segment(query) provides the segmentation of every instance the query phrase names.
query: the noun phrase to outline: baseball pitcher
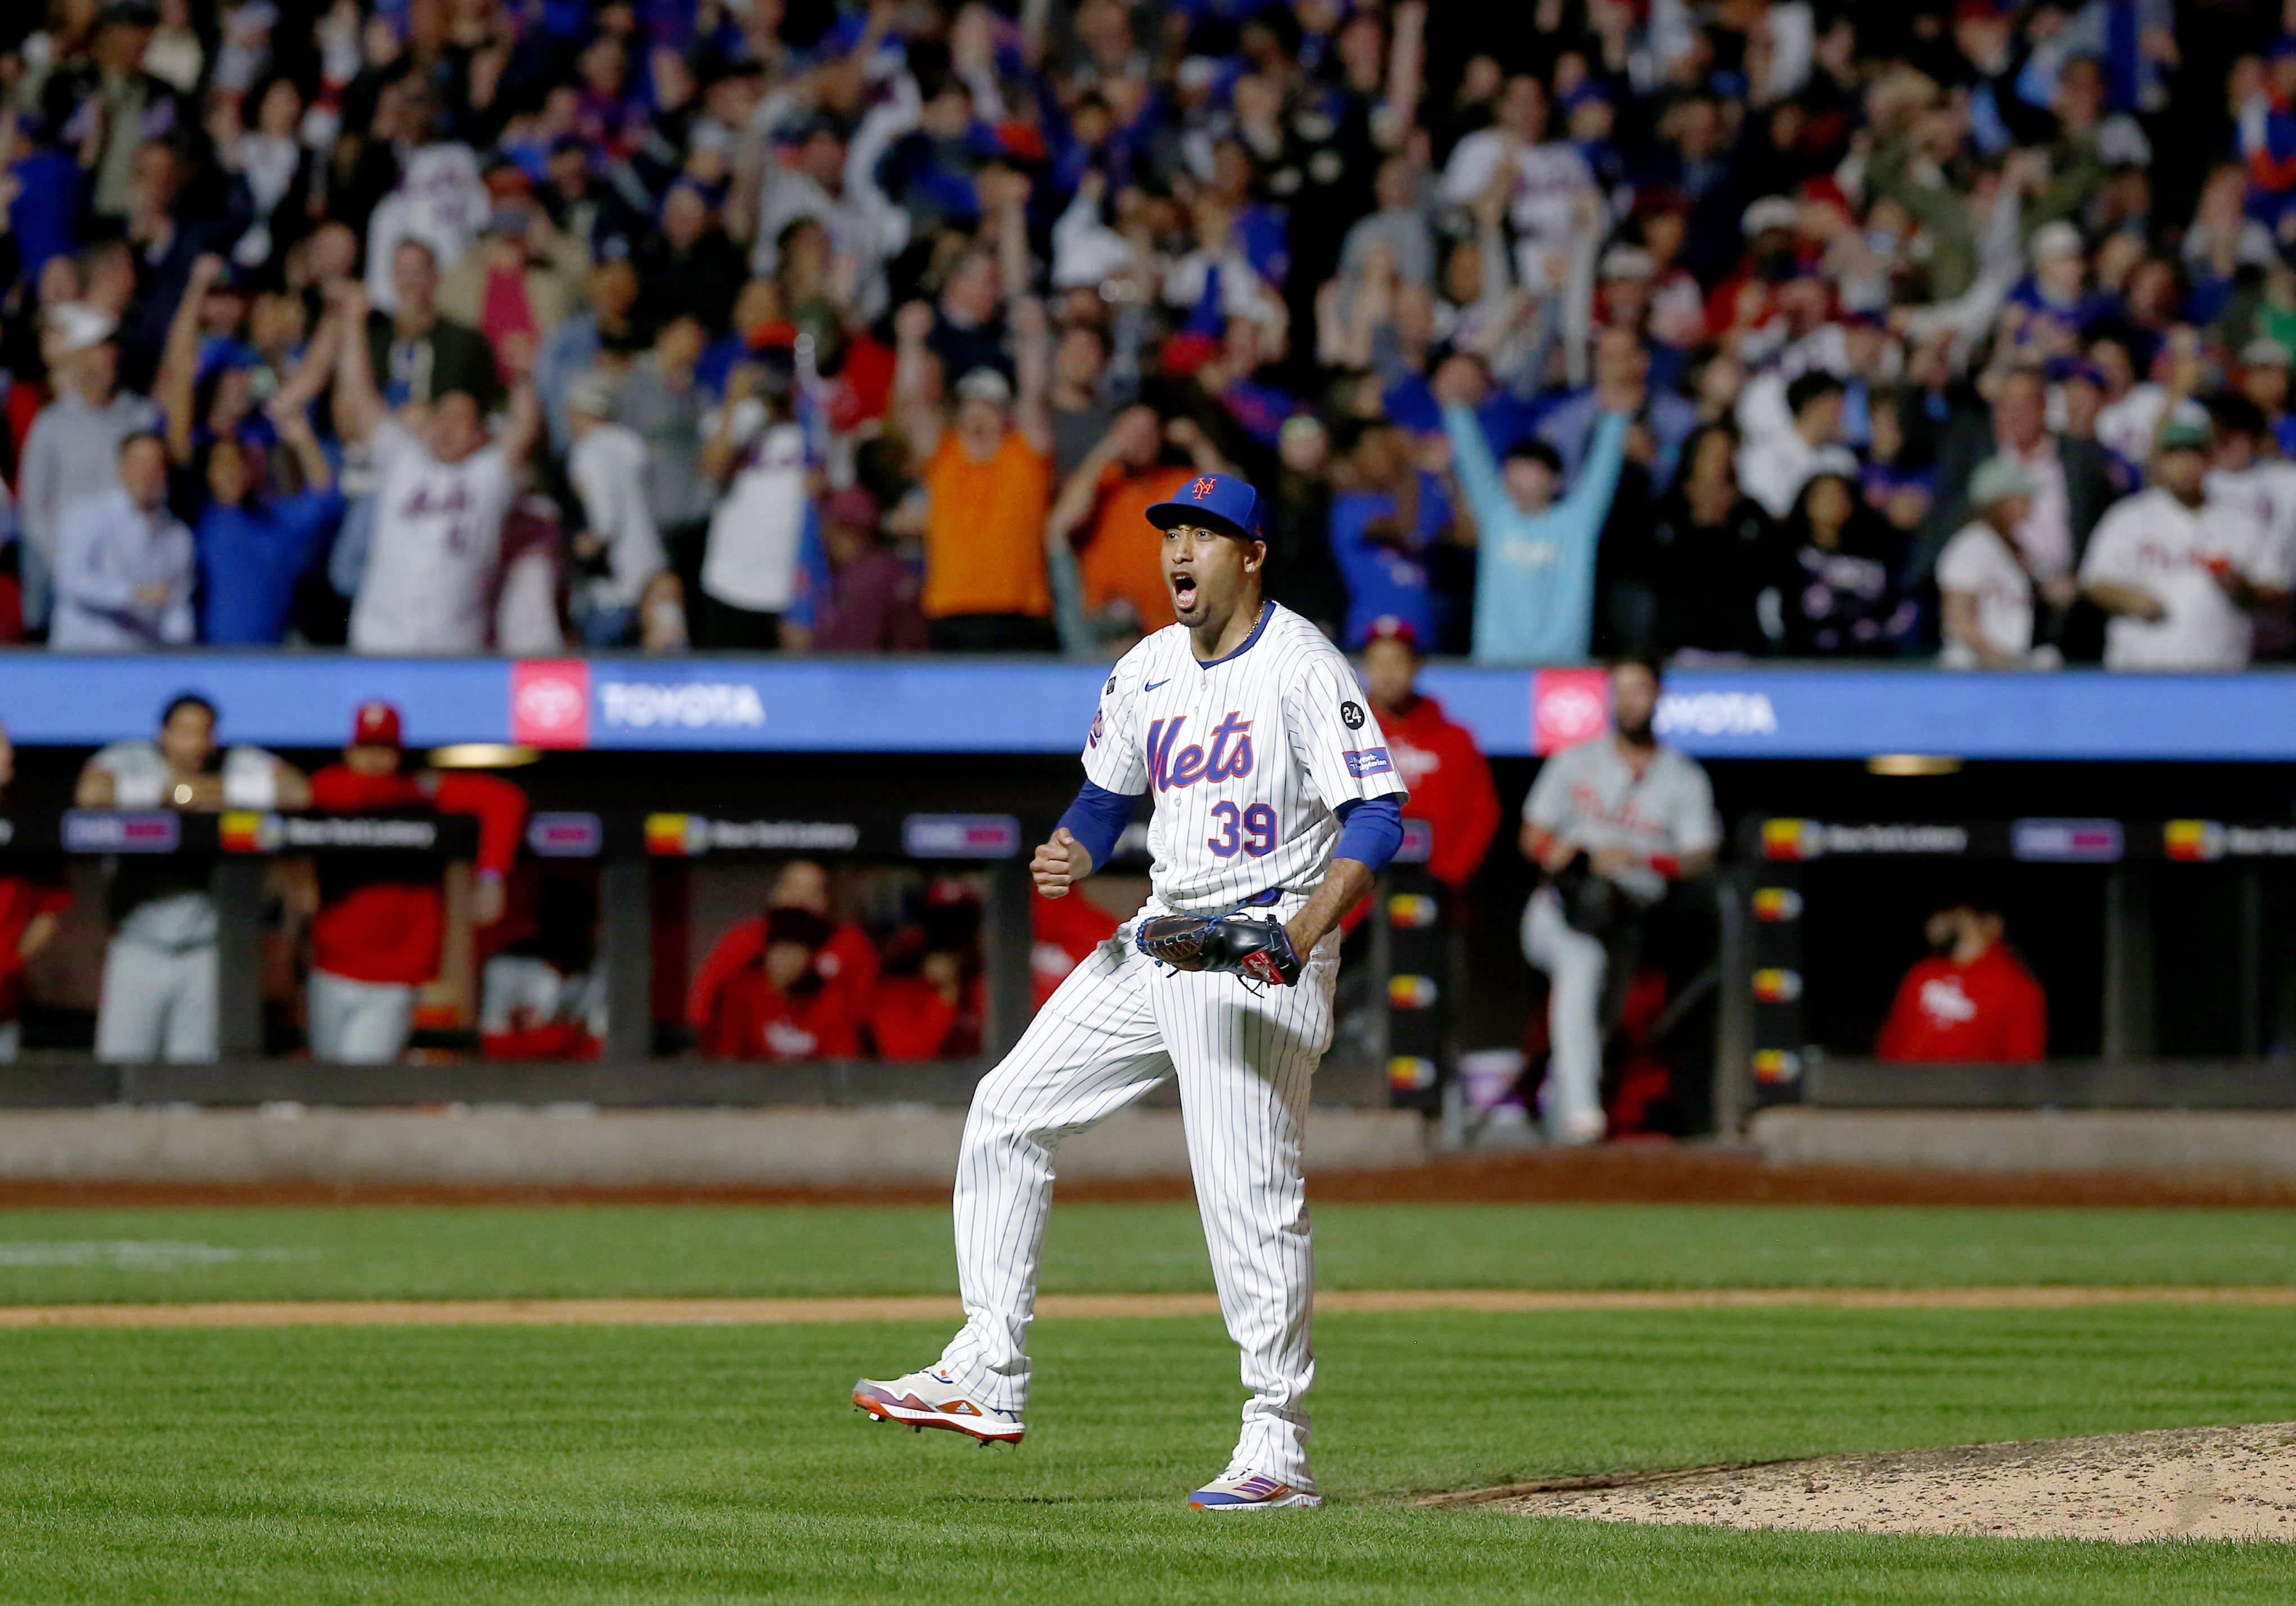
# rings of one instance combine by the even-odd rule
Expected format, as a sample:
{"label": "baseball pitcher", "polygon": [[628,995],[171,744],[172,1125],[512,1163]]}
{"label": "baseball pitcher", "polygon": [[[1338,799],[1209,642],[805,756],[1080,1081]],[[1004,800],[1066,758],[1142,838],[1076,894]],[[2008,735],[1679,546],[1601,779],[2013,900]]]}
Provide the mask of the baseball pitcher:
{"label": "baseball pitcher", "polygon": [[953,1429],[988,1443],[1020,1441],[1031,1369],[1026,1346],[1058,1144],[1177,1075],[1193,1171],[1222,1308],[1250,1396],[1230,1466],[1190,1498],[1203,1511],[1250,1511],[1321,1503],[1307,1456],[1312,1252],[1301,1170],[1301,1136],[1312,1076],[1331,1037],[1339,923],[1400,843],[1403,783],[1346,659],[1312,624],[1263,597],[1267,555],[1257,492],[1219,474],[1199,476],[1146,514],[1162,533],[1162,565],[1178,622],[1148,637],[1118,664],[1103,692],[1082,754],[1087,783],[1030,867],[1038,888],[1057,898],[1107,860],[1139,794],[1152,795],[1152,900],[1069,976],[1010,1054],[976,1089],[955,1190],[955,1237],[966,1323],[932,1366],[893,1380],[858,1381],[853,1403],[876,1420]]}

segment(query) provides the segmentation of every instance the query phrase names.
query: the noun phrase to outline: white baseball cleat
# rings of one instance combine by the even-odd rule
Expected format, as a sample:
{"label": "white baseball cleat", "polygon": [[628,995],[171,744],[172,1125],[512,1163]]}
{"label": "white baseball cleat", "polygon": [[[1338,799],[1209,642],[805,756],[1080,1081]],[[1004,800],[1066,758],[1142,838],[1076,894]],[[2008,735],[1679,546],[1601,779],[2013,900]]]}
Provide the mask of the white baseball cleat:
{"label": "white baseball cleat", "polygon": [[852,1404],[873,1419],[908,1426],[917,1432],[931,1427],[965,1434],[986,1445],[996,1443],[1019,1445],[1026,1430],[1017,1413],[989,1407],[972,1398],[945,1373],[927,1369],[888,1381],[862,1379],[853,1387]]}
{"label": "white baseball cleat", "polygon": [[1320,1494],[1309,1487],[1290,1484],[1236,1465],[1207,1486],[1191,1494],[1189,1503],[1193,1509],[1212,1512],[1262,1511],[1283,1508],[1316,1508],[1323,1503]]}

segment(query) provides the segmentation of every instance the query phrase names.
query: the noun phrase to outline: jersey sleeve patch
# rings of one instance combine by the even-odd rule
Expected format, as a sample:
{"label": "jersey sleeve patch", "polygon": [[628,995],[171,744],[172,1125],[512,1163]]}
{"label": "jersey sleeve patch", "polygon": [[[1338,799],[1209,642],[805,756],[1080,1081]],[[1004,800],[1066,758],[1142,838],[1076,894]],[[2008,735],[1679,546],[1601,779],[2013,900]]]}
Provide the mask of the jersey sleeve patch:
{"label": "jersey sleeve patch", "polygon": [[1382,746],[1361,750],[1344,751],[1341,755],[1350,775],[1357,778],[1392,772],[1393,768],[1388,748]]}

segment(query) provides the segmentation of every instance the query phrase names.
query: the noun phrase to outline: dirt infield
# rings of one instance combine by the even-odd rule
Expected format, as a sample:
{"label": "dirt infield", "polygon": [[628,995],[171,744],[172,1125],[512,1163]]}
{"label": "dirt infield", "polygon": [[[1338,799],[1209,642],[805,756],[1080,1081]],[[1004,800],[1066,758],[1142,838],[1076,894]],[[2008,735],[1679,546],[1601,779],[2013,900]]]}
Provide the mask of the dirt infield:
{"label": "dirt infield", "polygon": [[2190,1429],[1866,1454],[1548,1482],[1427,1497],[1425,1505],[1495,1504],[1531,1514],[1648,1523],[2134,1541],[2169,1538],[2296,1540],[2296,1422],[2252,1426]]}
{"label": "dirt infield", "polygon": [[[2296,1178],[2093,1174],[2013,1174],[1767,1164],[1753,1153],[1695,1143],[1628,1142],[1587,1149],[1437,1157],[1428,1165],[1400,1170],[1320,1174],[1308,1183],[1313,1202],[1437,1203],[1612,1202],[2285,1207],[2296,1205]],[[0,1180],[0,1207],[187,1207],[365,1204],[611,1203],[697,1203],[733,1205],[878,1204],[947,1205],[948,1187],[612,1189],[340,1187],[313,1183],[203,1185]],[[1062,1184],[1060,1198],[1073,1202],[1169,1202],[1193,1199],[1189,1181],[1177,1178],[1082,1181]]]}
{"label": "dirt infield", "polygon": [[[958,1301],[937,1295],[818,1298],[609,1298],[267,1302],[0,1306],[0,1328],[184,1328],[447,1325],[760,1325],[876,1321],[961,1321]],[[1869,1309],[2037,1309],[2136,1304],[2296,1305],[2296,1287],[2076,1287],[2030,1286],[1895,1289],[1537,1290],[1532,1289],[1338,1290],[1317,1296],[1316,1307],[1324,1314],[1381,1314],[1442,1311],[1505,1314],[1816,1306]],[[1037,1315],[1054,1319],[1217,1317],[1217,1297],[1202,1294],[1049,1295],[1037,1301]]]}

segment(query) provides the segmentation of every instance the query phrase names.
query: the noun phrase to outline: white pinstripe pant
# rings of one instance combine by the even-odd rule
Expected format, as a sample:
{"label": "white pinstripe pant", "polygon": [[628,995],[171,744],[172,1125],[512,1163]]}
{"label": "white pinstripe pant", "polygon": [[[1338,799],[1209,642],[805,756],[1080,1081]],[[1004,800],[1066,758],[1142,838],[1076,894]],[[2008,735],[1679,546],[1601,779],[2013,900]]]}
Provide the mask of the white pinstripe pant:
{"label": "white pinstripe pant", "polygon": [[[1304,1398],[1312,1383],[1312,1244],[1301,1171],[1302,1131],[1313,1075],[1331,1037],[1338,935],[1318,945],[1297,985],[1253,993],[1234,975],[1169,973],[1133,949],[1129,925],[1074,970],[1036,1017],[1013,1051],[978,1084],[964,1139],[955,1192],[955,1241],[967,1324],[945,1350],[941,1365],[969,1393],[993,1407],[1019,1411],[1025,1402],[1031,1371],[1026,1347],[1059,1141],[1123,1108],[1177,1073],[1194,1182],[1224,1318],[1242,1353],[1242,1380],[1252,1396],[1245,1405],[1236,1461],[1286,1482],[1309,1484]],[[1289,895],[1270,912],[1288,919],[1305,900]],[[1152,902],[1140,918],[1166,911]]]}

